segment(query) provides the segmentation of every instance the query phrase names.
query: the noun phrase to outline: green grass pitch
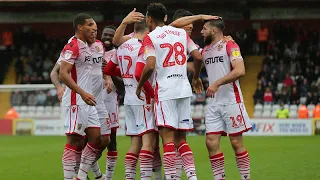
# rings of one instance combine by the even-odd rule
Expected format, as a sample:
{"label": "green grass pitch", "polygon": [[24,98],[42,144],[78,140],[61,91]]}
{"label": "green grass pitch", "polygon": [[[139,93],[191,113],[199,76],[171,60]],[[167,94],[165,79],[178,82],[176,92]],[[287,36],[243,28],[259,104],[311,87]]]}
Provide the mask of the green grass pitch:
{"label": "green grass pitch", "polygon": [[[314,136],[312,137],[245,137],[245,145],[250,153],[251,163],[251,180],[320,180],[320,136]],[[9,136],[0,136],[0,180],[63,180],[61,160],[65,138],[61,137]],[[195,160],[198,178],[200,180],[213,180],[211,169],[205,144],[205,136],[193,136],[187,138],[195,156]],[[221,147],[225,155],[225,162],[226,178],[229,180],[240,180],[239,174],[236,166],[234,154],[229,143],[228,138],[222,138]],[[125,137],[118,137],[118,146],[119,156],[114,176],[114,180],[124,180],[124,156],[129,144],[129,138]],[[99,162],[102,171],[105,171],[105,152]],[[138,178],[139,173],[137,173],[137,180]]]}

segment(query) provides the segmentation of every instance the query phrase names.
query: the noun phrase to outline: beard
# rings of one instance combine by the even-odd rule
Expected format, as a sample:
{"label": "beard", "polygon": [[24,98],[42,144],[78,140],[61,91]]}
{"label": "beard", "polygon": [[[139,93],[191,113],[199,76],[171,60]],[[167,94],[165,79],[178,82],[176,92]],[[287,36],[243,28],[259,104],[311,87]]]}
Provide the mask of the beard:
{"label": "beard", "polygon": [[210,36],[206,36],[204,37],[204,41],[205,45],[207,45],[211,44],[214,39],[213,39],[212,35],[208,35]]}

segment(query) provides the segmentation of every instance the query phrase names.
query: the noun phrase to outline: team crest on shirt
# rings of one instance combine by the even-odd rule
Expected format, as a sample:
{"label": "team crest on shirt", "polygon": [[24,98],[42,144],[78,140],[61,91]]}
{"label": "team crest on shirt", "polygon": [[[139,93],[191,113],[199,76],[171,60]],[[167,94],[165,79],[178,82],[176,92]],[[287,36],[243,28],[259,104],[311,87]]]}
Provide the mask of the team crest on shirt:
{"label": "team crest on shirt", "polygon": [[240,56],[240,52],[238,48],[233,48],[232,51],[232,55],[235,57],[239,57]]}
{"label": "team crest on shirt", "polygon": [[81,130],[82,126],[82,124],[77,124],[77,129],[80,130]]}
{"label": "team crest on shirt", "polygon": [[99,46],[95,46],[95,49],[98,51],[96,52],[100,52],[100,47]]}
{"label": "team crest on shirt", "polygon": [[64,54],[64,58],[67,60],[69,60],[72,56],[73,52],[69,50],[66,50]]}
{"label": "team crest on shirt", "polygon": [[222,51],[221,50],[223,47],[223,45],[219,44],[217,47],[218,51]]}

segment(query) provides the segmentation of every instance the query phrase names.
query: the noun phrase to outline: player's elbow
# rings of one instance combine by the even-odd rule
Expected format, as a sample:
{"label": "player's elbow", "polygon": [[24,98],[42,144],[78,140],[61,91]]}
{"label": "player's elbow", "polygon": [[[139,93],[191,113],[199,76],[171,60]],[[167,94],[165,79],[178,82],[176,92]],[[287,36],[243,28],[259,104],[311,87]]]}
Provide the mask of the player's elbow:
{"label": "player's elbow", "polygon": [[60,80],[64,82],[65,81],[66,73],[62,71],[60,71],[59,76],[58,76]]}
{"label": "player's elbow", "polygon": [[241,68],[237,70],[237,74],[238,78],[240,78],[244,76],[245,76],[245,69]]}

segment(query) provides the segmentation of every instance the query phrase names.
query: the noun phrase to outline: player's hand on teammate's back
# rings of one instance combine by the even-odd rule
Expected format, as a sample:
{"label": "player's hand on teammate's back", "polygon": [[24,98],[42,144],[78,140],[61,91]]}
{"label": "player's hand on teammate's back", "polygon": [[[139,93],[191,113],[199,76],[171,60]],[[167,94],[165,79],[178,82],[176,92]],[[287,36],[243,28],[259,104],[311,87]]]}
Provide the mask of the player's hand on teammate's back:
{"label": "player's hand on teammate's back", "polygon": [[85,92],[81,94],[80,93],[81,98],[86,102],[86,104],[93,106],[97,105],[96,104],[96,102],[94,96],[86,92]]}
{"label": "player's hand on teammate's back", "polygon": [[124,18],[122,22],[128,24],[129,24],[142,21],[144,19],[144,15],[142,13],[138,12],[136,12],[136,8],[134,8],[133,11],[132,11]]}
{"label": "player's hand on teammate's back", "polygon": [[213,98],[219,87],[220,86],[216,83],[212,83],[208,88],[206,92],[206,93],[208,97],[212,97]]}
{"label": "player's hand on teammate's back", "polygon": [[233,38],[230,36],[224,36],[222,41],[226,43],[230,41],[235,42]]}
{"label": "player's hand on teammate's back", "polygon": [[136,93],[137,97],[141,100],[145,100],[144,99],[141,95],[142,88],[137,87],[139,88],[136,89]]}
{"label": "player's hand on teammate's back", "polygon": [[201,20],[205,21],[210,20],[219,19],[223,19],[219,16],[206,15],[202,15],[201,13],[200,18],[201,16]]}
{"label": "player's hand on teammate's back", "polygon": [[60,102],[62,102],[62,99],[65,89],[62,85],[61,87],[58,87],[57,90],[57,95]]}
{"label": "player's hand on teammate's back", "polygon": [[108,79],[107,78],[104,82],[104,86],[106,89],[108,94],[110,94],[112,92],[114,84],[113,84],[112,80]]}
{"label": "player's hand on teammate's back", "polygon": [[193,89],[197,94],[201,94],[204,88],[203,87],[202,80],[199,78],[195,79],[192,79],[192,85]]}

